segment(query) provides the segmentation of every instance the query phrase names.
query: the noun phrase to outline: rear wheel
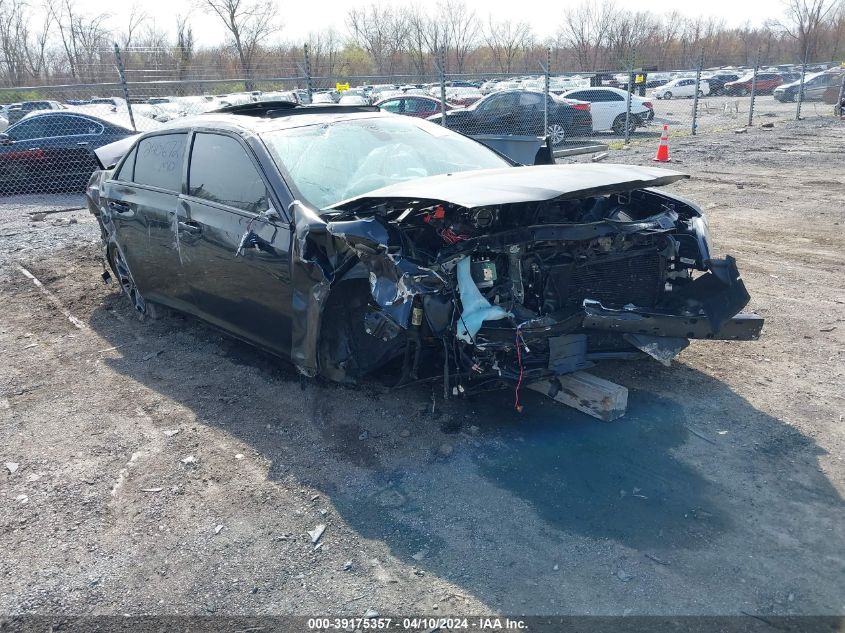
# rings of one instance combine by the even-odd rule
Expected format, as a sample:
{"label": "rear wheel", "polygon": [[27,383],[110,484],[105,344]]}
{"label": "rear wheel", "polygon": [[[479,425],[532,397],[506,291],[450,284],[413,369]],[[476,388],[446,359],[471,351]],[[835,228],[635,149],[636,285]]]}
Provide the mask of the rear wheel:
{"label": "rear wheel", "polygon": [[549,123],[547,130],[547,134],[553,145],[560,145],[565,141],[566,133],[564,126],[558,123]]}
{"label": "rear wheel", "polygon": [[[625,134],[626,130],[626,114],[621,114],[617,116],[612,125],[613,132],[619,135]],[[637,128],[639,121],[635,115],[631,115],[628,119],[628,134],[633,133]]]}

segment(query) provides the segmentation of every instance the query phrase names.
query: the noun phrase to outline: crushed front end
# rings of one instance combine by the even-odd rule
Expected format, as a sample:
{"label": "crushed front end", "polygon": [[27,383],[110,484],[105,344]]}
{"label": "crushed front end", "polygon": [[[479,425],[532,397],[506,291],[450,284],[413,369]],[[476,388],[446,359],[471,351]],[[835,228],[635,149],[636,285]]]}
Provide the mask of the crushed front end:
{"label": "crushed front end", "polygon": [[[341,257],[350,273],[368,281],[370,296],[366,309],[359,317],[376,350],[402,359],[401,381],[442,375],[447,395],[465,393],[509,383],[522,384],[586,368],[601,360],[652,357],[666,364],[693,339],[757,340],[764,320],[740,312],[750,300],[733,258],[716,259],[711,256],[707,223],[698,208],[690,202],[640,184],[659,181],[659,177],[635,179],[635,184],[607,176],[591,186],[543,191],[532,197],[531,190],[501,196],[504,202],[496,205],[489,190],[474,196],[402,197],[401,189],[340,204],[326,218],[326,232],[350,251]],[[336,379],[338,364],[324,358],[324,365],[331,365]],[[331,283],[344,279],[341,273]]]}

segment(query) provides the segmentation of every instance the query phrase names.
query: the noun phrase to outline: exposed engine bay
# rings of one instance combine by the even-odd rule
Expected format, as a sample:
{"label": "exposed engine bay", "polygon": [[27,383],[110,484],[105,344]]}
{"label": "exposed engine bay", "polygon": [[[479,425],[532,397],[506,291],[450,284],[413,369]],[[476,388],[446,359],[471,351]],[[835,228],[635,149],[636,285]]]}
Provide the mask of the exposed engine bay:
{"label": "exposed engine bay", "polygon": [[401,382],[442,376],[447,396],[508,383],[520,384],[589,367],[599,360],[653,357],[666,364],[694,338],[755,339],[760,335],[762,318],[737,314],[750,300],[732,258],[711,259],[707,223],[693,203],[648,188],[559,195],[550,199],[473,206],[446,200],[378,196],[378,192],[340,205],[323,216],[327,232],[342,242],[337,258],[346,262],[332,286],[351,279],[367,279],[371,297],[359,316],[366,336],[330,337],[332,345],[320,354],[319,371],[334,379],[352,378],[367,368],[366,358],[402,358]]}

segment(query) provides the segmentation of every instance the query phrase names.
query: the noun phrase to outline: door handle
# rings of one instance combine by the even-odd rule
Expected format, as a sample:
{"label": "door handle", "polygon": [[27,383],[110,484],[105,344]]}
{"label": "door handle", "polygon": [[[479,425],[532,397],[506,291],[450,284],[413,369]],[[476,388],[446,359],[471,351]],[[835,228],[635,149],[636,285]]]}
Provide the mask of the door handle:
{"label": "door handle", "polygon": [[108,202],[109,208],[117,213],[127,213],[131,212],[131,208],[129,204],[123,202],[115,201]]}
{"label": "door handle", "polygon": [[29,148],[28,151],[32,152],[39,151],[42,149],[39,147],[35,147],[33,148]]}
{"label": "door handle", "polygon": [[191,234],[200,234],[202,231],[202,226],[196,222],[190,221],[181,221],[181,219],[178,223],[178,227],[180,231]]}
{"label": "door handle", "polygon": [[81,146],[88,146],[89,144],[89,142],[85,141],[81,141],[83,142],[77,142],[76,145]]}

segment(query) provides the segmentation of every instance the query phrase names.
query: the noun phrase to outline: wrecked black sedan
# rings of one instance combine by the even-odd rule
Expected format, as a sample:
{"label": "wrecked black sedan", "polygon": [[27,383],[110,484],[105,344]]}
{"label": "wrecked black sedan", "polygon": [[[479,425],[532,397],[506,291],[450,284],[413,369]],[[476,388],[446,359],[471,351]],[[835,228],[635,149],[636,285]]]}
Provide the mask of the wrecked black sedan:
{"label": "wrecked black sedan", "polygon": [[763,319],[739,313],[750,299],[732,258],[716,259],[711,252],[707,223],[696,205],[659,188],[687,176],[659,168],[604,164],[519,166],[476,141],[429,122],[361,108],[264,106],[191,117],[99,153],[106,168],[93,174],[88,189],[89,207],[100,223],[106,260],[138,312],[154,316],[160,305],[194,315],[250,343],[293,361],[302,373],[347,382],[394,362],[399,381],[442,380],[446,394],[466,393],[507,384],[524,384],[584,368],[602,360],[653,357],[666,363],[693,339],[757,339]]}

